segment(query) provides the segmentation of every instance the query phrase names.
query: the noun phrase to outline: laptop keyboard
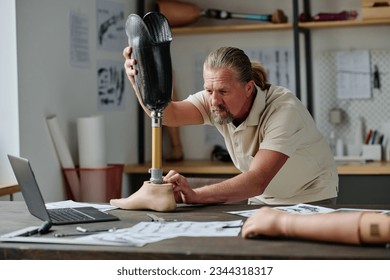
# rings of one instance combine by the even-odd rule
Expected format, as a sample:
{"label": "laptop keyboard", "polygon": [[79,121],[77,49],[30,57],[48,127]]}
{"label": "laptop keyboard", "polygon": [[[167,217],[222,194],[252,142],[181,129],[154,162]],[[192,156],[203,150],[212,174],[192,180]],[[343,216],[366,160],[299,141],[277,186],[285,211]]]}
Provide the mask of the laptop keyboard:
{"label": "laptop keyboard", "polygon": [[70,208],[61,208],[57,209],[52,209],[48,210],[50,218],[54,221],[58,222],[71,221],[88,221],[94,218],[90,216],[89,216],[74,209]]}

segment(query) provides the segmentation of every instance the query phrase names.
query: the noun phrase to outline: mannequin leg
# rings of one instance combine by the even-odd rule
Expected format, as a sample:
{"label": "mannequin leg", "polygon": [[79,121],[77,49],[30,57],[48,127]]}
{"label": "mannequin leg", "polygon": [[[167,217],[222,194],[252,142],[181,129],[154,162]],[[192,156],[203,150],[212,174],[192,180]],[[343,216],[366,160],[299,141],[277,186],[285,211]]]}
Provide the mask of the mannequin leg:
{"label": "mannequin leg", "polygon": [[361,242],[367,244],[383,244],[390,243],[390,216],[382,214],[377,213],[373,213],[365,212],[362,216],[359,222],[359,230]]}
{"label": "mannequin leg", "polygon": [[122,209],[133,210],[152,210],[160,212],[165,212],[174,211],[176,208],[176,202],[174,197],[172,185],[170,184],[154,184],[146,180],[138,191],[126,198],[116,199],[111,199],[110,202],[111,205],[116,206]]}
{"label": "mannequin leg", "polygon": [[379,213],[362,212],[340,213],[316,214],[311,215],[291,214],[283,212],[264,206],[246,221],[242,229],[242,236],[247,238],[253,235],[262,235],[286,237],[314,240],[329,242],[351,244],[359,245],[362,244],[383,244],[390,243],[390,216]]}

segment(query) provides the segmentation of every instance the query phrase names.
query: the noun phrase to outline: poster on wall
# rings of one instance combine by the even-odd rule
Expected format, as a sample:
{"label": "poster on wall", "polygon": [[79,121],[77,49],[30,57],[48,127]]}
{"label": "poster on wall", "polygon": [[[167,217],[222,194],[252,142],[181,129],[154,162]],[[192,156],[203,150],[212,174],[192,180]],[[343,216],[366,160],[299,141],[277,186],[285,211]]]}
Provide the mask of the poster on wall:
{"label": "poster on wall", "polygon": [[126,37],[124,28],[125,24],[125,18],[124,7],[123,3],[113,2],[114,1],[97,0],[96,4],[97,14],[97,48],[110,51],[118,51],[123,49],[123,47],[126,43]]}
{"label": "poster on wall", "polygon": [[371,98],[371,84],[370,61],[370,55],[368,50],[355,50],[353,51],[338,51],[336,54],[337,80],[337,97],[340,99],[351,99],[355,98],[359,99],[364,98]]}
{"label": "poster on wall", "polygon": [[275,85],[282,86],[290,90],[295,94],[295,64],[293,50],[292,48],[277,47],[273,48],[252,48],[244,49],[250,60],[259,62],[264,66],[268,73],[268,78],[270,83]]}
{"label": "poster on wall", "polygon": [[124,95],[125,87],[125,74],[122,61],[106,61],[102,60],[97,62],[98,100],[98,111],[115,111],[124,110],[125,106],[125,93]]}
{"label": "poster on wall", "polygon": [[89,40],[88,17],[80,13],[71,10],[70,15],[70,65],[81,68],[89,68],[91,63],[90,59],[89,44]]}

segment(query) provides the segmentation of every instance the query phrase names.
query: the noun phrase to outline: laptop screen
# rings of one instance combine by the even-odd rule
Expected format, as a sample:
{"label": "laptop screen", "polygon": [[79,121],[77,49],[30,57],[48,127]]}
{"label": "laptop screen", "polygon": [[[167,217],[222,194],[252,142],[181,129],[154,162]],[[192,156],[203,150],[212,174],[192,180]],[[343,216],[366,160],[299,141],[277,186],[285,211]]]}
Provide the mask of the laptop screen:
{"label": "laptop screen", "polygon": [[35,176],[28,160],[23,158],[8,155],[8,157],[17,180],[23,196],[27,206],[31,214],[44,221],[50,221],[50,218],[46,209],[45,203],[36,180]]}

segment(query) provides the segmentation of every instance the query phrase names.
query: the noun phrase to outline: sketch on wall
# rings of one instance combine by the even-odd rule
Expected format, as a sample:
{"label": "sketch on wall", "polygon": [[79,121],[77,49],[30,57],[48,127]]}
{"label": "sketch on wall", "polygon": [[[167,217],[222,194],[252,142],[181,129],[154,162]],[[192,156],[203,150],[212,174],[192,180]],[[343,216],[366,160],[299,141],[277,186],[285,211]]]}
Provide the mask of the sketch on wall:
{"label": "sketch on wall", "polygon": [[295,93],[294,56],[292,48],[274,48],[254,48],[244,49],[250,60],[259,62],[264,66],[268,73],[268,78],[270,83],[275,85],[282,86],[290,90]]}
{"label": "sketch on wall", "polygon": [[125,74],[122,62],[118,61],[97,61],[98,98],[98,111],[116,111],[124,109],[125,99],[124,91],[125,89]]}
{"label": "sketch on wall", "polygon": [[125,21],[124,5],[121,3],[111,1],[97,0],[96,4],[97,14],[97,43],[98,49],[102,49],[112,51],[117,51],[122,49],[126,42],[125,29],[124,31]]}
{"label": "sketch on wall", "polygon": [[70,64],[75,67],[89,68],[91,63],[89,49],[89,42],[88,37],[89,39],[88,17],[72,10],[70,13]]}
{"label": "sketch on wall", "polygon": [[338,51],[336,55],[337,83],[337,96],[339,99],[360,98],[371,98],[371,79],[370,58],[370,54],[368,50],[356,50],[352,51]]}

